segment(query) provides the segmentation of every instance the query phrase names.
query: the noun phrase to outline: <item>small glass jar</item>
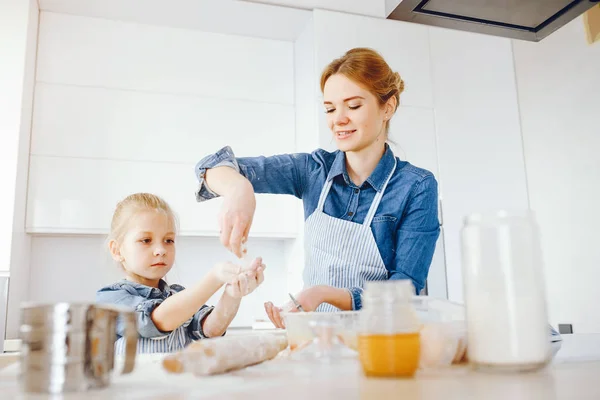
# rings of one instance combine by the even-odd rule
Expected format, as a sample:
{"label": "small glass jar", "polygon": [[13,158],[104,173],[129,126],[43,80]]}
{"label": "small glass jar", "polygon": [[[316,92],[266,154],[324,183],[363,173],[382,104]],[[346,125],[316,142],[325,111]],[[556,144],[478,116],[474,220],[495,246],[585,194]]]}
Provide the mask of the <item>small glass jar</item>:
{"label": "small glass jar", "polygon": [[545,292],[539,230],[533,214],[529,211],[514,213],[502,212],[470,215],[465,219],[461,234],[464,291],[466,311],[469,361],[478,369],[509,371],[519,371],[536,370],[546,365],[551,359]]}
{"label": "small glass jar", "polygon": [[359,356],[364,372],[367,376],[380,377],[412,377],[419,366],[420,352],[420,331],[421,323],[413,307],[411,300],[415,292],[414,286],[410,280],[389,280],[387,281],[374,281],[366,282],[361,313],[360,324],[358,335],[358,346]]}

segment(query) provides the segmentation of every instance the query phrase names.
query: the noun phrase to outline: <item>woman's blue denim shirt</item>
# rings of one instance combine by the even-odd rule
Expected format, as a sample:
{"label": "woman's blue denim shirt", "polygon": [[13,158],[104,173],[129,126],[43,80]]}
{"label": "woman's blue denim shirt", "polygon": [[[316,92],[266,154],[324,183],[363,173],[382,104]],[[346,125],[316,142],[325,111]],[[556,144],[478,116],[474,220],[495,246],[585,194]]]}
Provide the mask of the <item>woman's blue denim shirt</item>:
{"label": "woman's blue denim shirt", "polygon": [[[199,188],[196,193],[196,200],[201,202],[218,196],[204,184],[204,176],[207,169],[226,165],[237,170],[251,182],[256,193],[287,194],[303,200],[305,220],[315,211],[324,184],[329,180],[334,180],[324,206],[324,212],[330,216],[362,224],[377,192],[382,190],[386,179],[394,167],[394,154],[387,144],[385,152],[372,174],[360,187],[351,182],[346,169],[345,153],[340,151],[330,152],[320,149],[311,153],[287,154],[265,157],[249,157],[237,158],[231,148],[227,147],[202,159],[196,166],[196,175],[199,180]],[[433,173],[396,158],[397,165],[372,222],[371,228],[381,256],[388,271],[388,279],[411,279],[418,294],[424,287],[440,230],[438,215],[438,185]],[[361,309],[362,287],[349,288],[353,298],[353,309]]]}

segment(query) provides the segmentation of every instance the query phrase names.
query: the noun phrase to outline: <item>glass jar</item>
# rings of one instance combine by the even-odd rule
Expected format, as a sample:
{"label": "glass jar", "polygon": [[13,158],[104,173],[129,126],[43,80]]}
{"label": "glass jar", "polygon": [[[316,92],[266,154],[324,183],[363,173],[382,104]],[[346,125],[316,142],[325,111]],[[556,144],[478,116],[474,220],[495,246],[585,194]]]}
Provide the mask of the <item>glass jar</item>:
{"label": "glass jar", "polygon": [[466,218],[461,232],[463,276],[467,324],[468,347],[468,357],[471,363],[479,369],[514,371],[536,370],[546,365],[551,358],[546,303],[539,230],[533,214],[529,211],[510,213],[502,211],[489,214],[473,214]]}
{"label": "glass jar", "polygon": [[420,322],[411,302],[415,290],[411,280],[387,280],[366,282],[361,313],[358,341],[359,357],[364,371],[367,376],[382,377],[409,377],[414,375],[419,365],[420,351]]}

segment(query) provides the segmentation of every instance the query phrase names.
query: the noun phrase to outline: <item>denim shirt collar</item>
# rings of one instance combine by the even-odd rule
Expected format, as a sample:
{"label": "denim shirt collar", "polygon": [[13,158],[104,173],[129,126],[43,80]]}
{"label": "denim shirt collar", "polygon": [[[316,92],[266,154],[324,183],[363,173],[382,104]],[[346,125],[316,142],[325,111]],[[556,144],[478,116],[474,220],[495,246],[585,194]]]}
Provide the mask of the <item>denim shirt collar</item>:
{"label": "denim shirt collar", "polygon": [[[394,167],[394,159],[395,157],[389,145],[386,144],[386,146],[384,154],[377,165],[375,169],[366,181],[378,192],[382,190],[386,180]],[[345,160],[345,153],[341,151],[338,151],[327,178],[328,181],[333,179],[341,174],[348,186],[354,186],[349,177],[347,172]]]}
{"label": "denim shirt collar", "polygon": [[171,292],[169,285],[162,278],[158,284],[158,288],[155,288],[132,281],[123,278],[120,282],[121,284],[125,284],[135,289],[138,293],[144,297],[149,298],[157,295],[161,295],[167,297]]}

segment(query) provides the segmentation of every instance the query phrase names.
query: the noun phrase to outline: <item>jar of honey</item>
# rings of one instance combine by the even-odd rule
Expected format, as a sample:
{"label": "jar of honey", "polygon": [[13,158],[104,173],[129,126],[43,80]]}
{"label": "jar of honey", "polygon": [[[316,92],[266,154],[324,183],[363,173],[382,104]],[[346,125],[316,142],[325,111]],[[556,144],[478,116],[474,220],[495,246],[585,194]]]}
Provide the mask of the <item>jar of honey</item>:
{"label": "jar of honey", "polygon": [[411,300],[415,292],[413,284],[410,280],[366,281],[358,335],[358,344],[359,358],[365,374],[372,377],[410,377],[414,375],[419,365],[420,353],[420,321],[412,305]]}

